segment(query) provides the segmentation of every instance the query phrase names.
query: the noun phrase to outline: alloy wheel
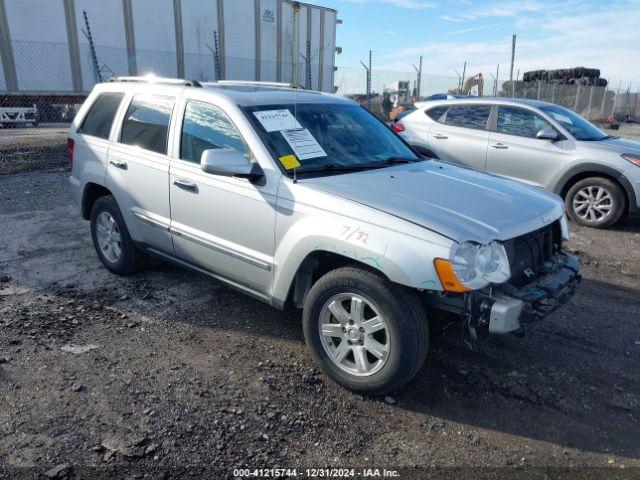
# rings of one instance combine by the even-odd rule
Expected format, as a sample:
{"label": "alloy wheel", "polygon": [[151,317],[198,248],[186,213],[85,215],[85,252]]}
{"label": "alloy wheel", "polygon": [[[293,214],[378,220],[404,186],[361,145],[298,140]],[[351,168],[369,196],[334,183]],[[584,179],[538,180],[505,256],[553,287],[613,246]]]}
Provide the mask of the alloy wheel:
{"label": "alloy wheel", "polygon": [[102,253],[107,260],[112,263],[116,263],[119,259],[122,253],[122,240],[119,228],[114,218],[109,212],[104,211],[99,214],[96,223],[96,237]]}
{"label": "alloy wheel", "polygon": [[572,201],[573,210],[578,217],[587,222],[597,223],[601,221],[610,215],[613,209],[613,198],[610,192],[606,189],[600,186],[586,186],[578,191],[575,195]]}
{"label": "alloy wheel", "polygon": [[329,298],[320,311],[318,326],[319,332],[324,350],[332,362],[342,370],[352,375],[361,376],[369,376],[379,371],[385,364],[389,358],[390,346],[390,339],[386,321],[374,304],[362,296],[354,293],[340,293]]}

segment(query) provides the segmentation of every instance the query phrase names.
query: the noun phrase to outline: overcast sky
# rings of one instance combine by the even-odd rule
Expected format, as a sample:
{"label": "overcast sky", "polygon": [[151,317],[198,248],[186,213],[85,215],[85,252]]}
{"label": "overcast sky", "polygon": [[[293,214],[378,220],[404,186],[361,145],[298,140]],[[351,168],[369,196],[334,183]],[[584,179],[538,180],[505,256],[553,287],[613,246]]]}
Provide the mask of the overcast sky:
{"label": "overcast sky", "polygon": [[581,66],[599,68],[613,87],[622,79],[624,89],[630,81],[634,89],[640,87],[640,0],[575,0],[559,1],[537,0],[500,0],[483,2],[466,0],[434,1],[429,0],[311,0],[311,2],[336,9],[344,24],[338,25],[337,44],[343,48],[343,54],[337,57],[337,66],[358,67],[360,60],[366,61],[369,49],[373,50],[373,69],[409,71],[420,55],[424,55],[424,73],[455,76],[455,70],[462,71],[463,62],[467,61],[467,74],[495,72],[496,65],[500,64],[501,79],[508,77],[512,33],[517,35],[516,70],[550,69]]}

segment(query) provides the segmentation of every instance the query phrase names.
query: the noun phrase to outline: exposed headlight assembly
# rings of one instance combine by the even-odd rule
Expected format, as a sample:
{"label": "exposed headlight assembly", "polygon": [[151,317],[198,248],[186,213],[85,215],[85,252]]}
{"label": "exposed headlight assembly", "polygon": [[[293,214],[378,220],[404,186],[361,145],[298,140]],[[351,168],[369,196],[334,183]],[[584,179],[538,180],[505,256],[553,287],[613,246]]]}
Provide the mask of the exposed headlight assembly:
{"label": "exposed headlight assembly", "polygon": [[470,242],[466,242],[457,245],[452,248],[450,260],[436,259],[435,266],[442,285],[446,290],[459,292],[484,288],[492,283],[503,283],[511,276],[508,258],[504,247],[499,241],[493,241],[487,244],[482,245]]}

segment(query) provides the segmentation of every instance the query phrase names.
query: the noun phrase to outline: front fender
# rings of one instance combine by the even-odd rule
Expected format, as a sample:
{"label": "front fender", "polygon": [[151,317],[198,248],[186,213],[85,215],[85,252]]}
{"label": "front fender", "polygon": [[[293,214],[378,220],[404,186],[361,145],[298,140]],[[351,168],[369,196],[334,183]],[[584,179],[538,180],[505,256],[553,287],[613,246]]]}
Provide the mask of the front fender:
{"label": "front fender", "polygon": [[432,262],[436,258],[448,258],[452,241],[415,226],[407,224],[406,228],[411,234],[368,222],[323,211],[309,216],[311,208],[304,208],[305,213],[292,212],[288,215],[278,214],[276,231],[278,236],[274,258],[274,279],[272,295],[277,302],[284,302],[300,265],[310,255],[318,251],[331,252],[364,264],[380,272],[391,281],[411,287],[432,290],[443,290]]}
{"label": "front fender", "polygon": [[560,196],[574,177],[587,173],[596,175],[603,174],[612,178],[619,182],[624,189],[630,201],[629,209],[633,212],[637,211],[640,204],[640,196],[637,197],[633,186],[624,173],[613,167],[599,163],[589,163],[585,162],[572,165],[557,174],[556,177],[549,186],[549,189]]}

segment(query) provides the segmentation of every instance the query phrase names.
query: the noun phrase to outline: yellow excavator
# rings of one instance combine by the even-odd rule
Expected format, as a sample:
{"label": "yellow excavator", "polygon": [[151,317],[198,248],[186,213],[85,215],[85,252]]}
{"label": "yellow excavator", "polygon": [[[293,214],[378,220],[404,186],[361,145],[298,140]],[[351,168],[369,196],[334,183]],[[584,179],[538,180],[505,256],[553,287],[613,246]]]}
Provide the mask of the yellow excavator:
{"label": "yellow excavator", "polygon": [[454,89],[449,89],[448,94],[457,94],[468,95],[473,87],[477,85],[477,96],[481,97],[483,94],[484,81],[482,73],[479,73],[475,75],[468,78],[465,82],[461,91],[458,88]]}

